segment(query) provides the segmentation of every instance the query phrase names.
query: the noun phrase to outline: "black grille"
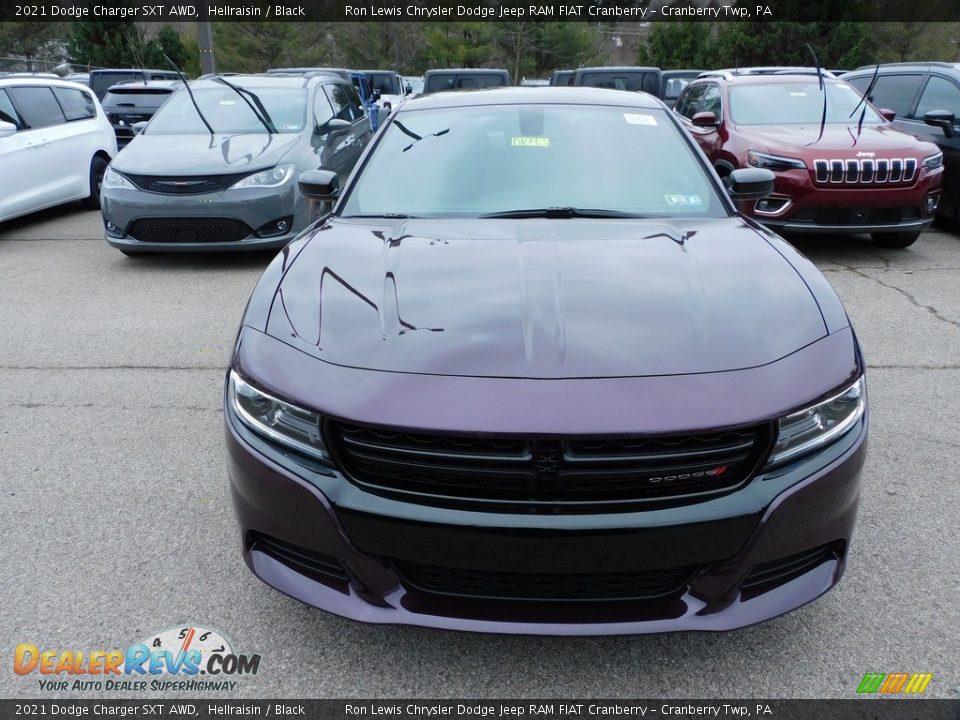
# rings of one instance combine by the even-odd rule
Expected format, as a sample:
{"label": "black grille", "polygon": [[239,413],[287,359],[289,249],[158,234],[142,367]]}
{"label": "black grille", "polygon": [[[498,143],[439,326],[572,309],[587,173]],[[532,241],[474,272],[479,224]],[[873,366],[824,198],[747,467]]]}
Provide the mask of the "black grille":
{"label": "black grille", "polygon": [[441,436],[330,423],[327,432],[344,469],[354,482],[375,491],[401,495],[423,504],[461,506],[465,503],[518,505],[533,511],[610,511],[612,505],[694,498],[732,490],[750,477],[769,445],[770,429],[766,426],[702,434],[624,438],[553,440]]}
{"label": "black grille", "polygon": [[252,230],[244,223],[235,219],[223,218],[184,217],[180,218],[170,217],[168,218],[142,218],[134,221],[128,230],[128,234],[138,240],[146,242],[176,243],[181,242],[208,242],[212,243],[240,241],[252,234]]}
{"label": "black grille", "polygon": [[897,225],[904,219],[908,219],[917,213],[911,213],[909,208],[889,207],[855,208],[841,207],[833,208],[809,208],[799,211],[791,218],[791,222],[809,222],[820,225]]}
{"label": "black grille", "polygon": [[741,589],[746,592],[753,591],[760,592],[786,582],[800,576],[826,561],[837,558],[836,552],[828,545],[824,545],[807,551],[772,561],[755,565],[742,584]]}
{"label": "black grille", "polygon": [[310,550],[258,533],[251,533],[250,540],[250,550],[258,550],[270,556],[291,568],[309,576],[322,580],[332,580],[343,583],[348,582],[348,577],[341,564],[336,558]]}
{"label": "black grille", "polygon": [[131,182],[141,189],[152,192],[170,194],[191,194],[215,192],[227,189],[238,181],[251,174],[251,172],[229,174],[186,176],[158,176],[123,173]]}
{"label": "black grille", "polygon": [[394,561],[394,566],[405,585],[426,592],[444,595],[475,598],[513,600],[544,600],[569,601],[651,599],[675,594],[688,585],[695,572],[696,568],[674,568],[662,570],[631,572],[576,574],[561,574],[521,573],[465,570],[418,564],[404,561]]}

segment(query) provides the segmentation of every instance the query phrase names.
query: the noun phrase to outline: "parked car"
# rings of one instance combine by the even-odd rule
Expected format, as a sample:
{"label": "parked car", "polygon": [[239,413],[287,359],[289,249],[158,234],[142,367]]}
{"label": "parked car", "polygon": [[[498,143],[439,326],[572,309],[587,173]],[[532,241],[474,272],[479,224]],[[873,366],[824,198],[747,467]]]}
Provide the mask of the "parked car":
{"label": "parked car", "polygon": [[675,112],[722,176],[738,168],[753,166],[773,170],[777,177],[774,192],[742,208],[748,214],[772,228],[795,233],[869,233],[879,245],[900,248],[910,246],[933,220],[940,193],[943,157],[936,146],[896,129],[874,106],[862,103],[860,94],[847,82],[825,77],[821,91],[819,79],[808,74],[710,75],[691,82],[676,103]]}
{"label": "parked car", "polygon": [[424,76],[424,94],[450,90],[466,90],[490,87],[507,86],[512,84],[509,72],[501,69],[478,69],[456,68],[454,69],[432,69],[427,71]]}
{"label": "parked car", "polygon": [[84,86],[63,80],[38,77],[0,77],[0,222],[57,205],[78,200],[91,209],[99,208],[100,186],[108,164],[117,152],[116,140],[110,123],[92,92]]}
{"label": "parked car", "polygon": [[177,89],[183,86],[182,81],[159,80],[157,81],[135,82],[125,83],[111,87],[103,98],[102,105],[114,129],[117,139],[118,148],[123,148],[132,140],[135,134],[134,126],[150,119],[156,111],[169,97]]}
{"label": "parked car", "polygon": [[821,75],[831,78],[835,77],[831,71],[808,66],[753,66],[751,67],[733,68],[705,71],[698,76],[703,78],[714,77],[724,78],[730,75],[736,76],[749,75]]}
{"label": "parked car", "polygon": [[63,79],[85,85],[89,87],[90,81],[90,77],[88,72],[77,72],[67,74]]}
{"label": "parked car", "polygon": [[[880,65],[878,76],[868,99],[875,105],[892,109],[896,114],[893,120],[894,126],[912,134],[928,139],[939,147],[944,157],[943,189],[938,214],[960,225],[960,108],[960,63],[925,62],[921,63],[900,63]],[[876,66],[868,66],[843,75],[843,79],[863,94],[873,78]]]}
{"label": "parked car", "polygon": [[191,81],[190,89],[203,114],[199,115],[186,88],[176,91],[109,167],[102,190],[103,217],[107,242],[128,255],[161,252],[249,250],[283,247],[313,220],[313,210],[295,187],[301,172],[323,168],[346,180],[371,135],[368,119],[352,84],[334,75],[318,74],[307,77],[254,75]]}
{"label": "parked car", "polygon": [[735,170],[726,189],[669,110],[648,95],[587,88],[504,88],[429,95],[407,101],[391,116],[345,187],[328,172],[303,173],[300,188],[317,201],[336,198],[333,214],[307,231],[267,268],[249,300],[226,380],[225,415],[229,472],[245,560],[256,575],[288,596],[352,619],[477,631],[581,635],[729,629],[795,610],[833,587],[844,570],[859,494],[868,423],[863,359],[841,303],[817,268],[776,235],[739,215],[728,194],[768,194],[774,174],[754,167]]}
{"label": "parked car", "polygon": [[555,70],[551,75],[549,79],[549,84],[552,86],[566,86],[571,84],[576,71],[567,69],[568,70]]}
{"label": "parked car", "polygon": [[379,107],[378,103],[380,95],[373,87],[369,77],[362,71],[339,68],[325,68],[321,67],[311,68],[302,67],[300,68],[280,68],[268,70],[268,74],[296,74],[325,73],[335,75],[352,83],[357,91],[369,120],[372,130],[376,131],[379,125]]}
{"label": "parked car", "polygon": [[385,110],[390,111],[402,101],[407,94],[402,78],[398,73],[387,70],[364,70],[363,72],[370,80],[373,90],[379,92],[379,104]]}
{"label": "parked car", "polygon": [[581,68],[576,71],[570,84],[577,86],[585,86],[639,92],[646,92],[656,97],[660,97],[662,90],[662,74],[660,68],[650,67],[590,67]]}
{"label": "parked car", "polygon": [[703,73],[703,70],[685,69],[675,69],[661,71],[661,90],[659,96],[668,106],[673,107],[683,90],[689,82],[695,79]]}
{"label": "parked car", "polygon": [[101,102],[109,89],[115,85],[127,82],[144,82],[156,80],[179,80],[180,78],[177,72],[169,70],[145,69],[128,68],[124,69],[101,69],[91,70],[88,75],[88,84]]}

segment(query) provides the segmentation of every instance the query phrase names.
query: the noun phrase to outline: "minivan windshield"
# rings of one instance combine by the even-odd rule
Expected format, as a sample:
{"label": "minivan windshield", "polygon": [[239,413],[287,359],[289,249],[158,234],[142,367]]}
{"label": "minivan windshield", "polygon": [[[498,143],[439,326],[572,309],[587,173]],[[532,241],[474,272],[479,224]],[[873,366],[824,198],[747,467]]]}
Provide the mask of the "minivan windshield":
{"label": "minivan windshield", "polygon": [[557,216],[572,217],[584,214],[596,216],[691,217],[723,217],[727,212],[696,153],[666,113],[660,109],[562,104],[457,107],[404,112],[388,125],[339,212],[345,216],[475,217],[518,212],[552,210]]}
{"label": "minivan windshield", "polygon": [[[198,104],[215,133],[241,134],[246,133],[262,133],[266,131],[263,124],[242,97],[228,87],[216,88],[191,88]],[[258,96],[279,133],[299,133],[304,129],[306,122],[306,91],[302,88],[255,87],[246,89]],[[154,116],[144,134],[209,134],[185,90],[181,89],[171,97]]]}
{"label": "minivan windshield", "polygon": [[[819,124],[823,116],[824,96],[818,85],[818,79],[814,78],[807,82],[774,82],[735,86],[729,89],[731,118],[735,124],[758,125]],[[824,82],[827,105],[826,124],[859,124],[864,105],[860,104],[861,94],[846,82]],[[868,103],[863,119],[864,123],[878,123],[883,120]]]}

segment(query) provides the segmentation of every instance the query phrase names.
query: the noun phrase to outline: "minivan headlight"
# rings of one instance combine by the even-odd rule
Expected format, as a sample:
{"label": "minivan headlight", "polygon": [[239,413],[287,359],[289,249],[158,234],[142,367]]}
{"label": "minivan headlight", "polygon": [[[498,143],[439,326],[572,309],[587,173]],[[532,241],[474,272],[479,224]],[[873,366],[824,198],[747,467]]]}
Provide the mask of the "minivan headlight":
{"label": "minivan headlight", "polygon": [[783,171],[793,169],[806,169],[806,166],[802,160],[798,159],[771,155],[752,150],[748,151],[747,160],[749,165],[756,167],[768,169],[772,171]]}
{"label": "minivan headlight", "polygon": [[863,415],[866,407],[866,392],[865,379],[862,375],[857,381],[840,393],[822,402],[787,416],[779,420],[778,436],[769,461],[769,465],[778,465],[820,448],[838,438],[854,426]]}
{"label": "minivan headlight", "polygon": [[288,181],[292,176],[295,168],[294,164],[282,164],[272,168],[254,173],[240,180],[229,188],[236,189],[256,187],[276,187],[281,185]]}
{"label": "minivan headlight", "polygon": [[102,182],[101,189],[116,189],[120,188],[127,189],[136,189],[134,185],[123,175],[112,168],[108,166]]}
{"label": "minivan headlight", "polygon": [[294,406],[257,389],[245,382],[236,372],[231,370],[228,387],[228,402],[240,421],[253,431],[280,444],[326,462],[331,460],[323,439],[320,427],[320,417],[314,412]]}

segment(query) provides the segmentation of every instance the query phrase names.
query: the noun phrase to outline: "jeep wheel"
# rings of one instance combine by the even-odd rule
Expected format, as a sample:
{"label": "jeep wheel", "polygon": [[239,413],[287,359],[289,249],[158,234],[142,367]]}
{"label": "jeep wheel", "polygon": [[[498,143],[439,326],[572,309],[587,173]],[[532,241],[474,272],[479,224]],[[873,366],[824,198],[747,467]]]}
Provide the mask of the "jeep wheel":
{"label": "jeep wheel", "polygon": [[101,156],[95,156],[91,162],[89,180],[90,195],[81,201],[84,208],[91,210],[100,210],[100,193],[103,180],[108,163],[106,159]]}
{"label": "jeep wheel", "polygon": [[895,232],[891,233],[872,233],[871,236],[875,243],[883,247],[900,249],[905,248],[913,244],[920,236],[921,232]]}

